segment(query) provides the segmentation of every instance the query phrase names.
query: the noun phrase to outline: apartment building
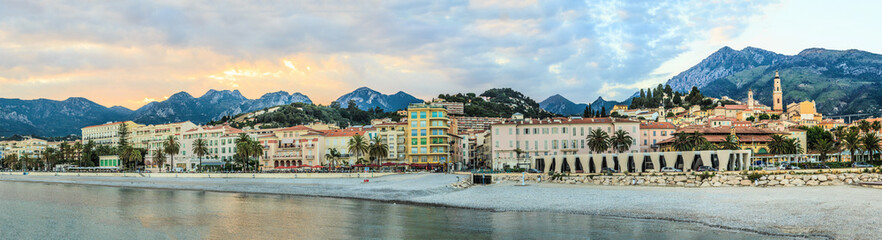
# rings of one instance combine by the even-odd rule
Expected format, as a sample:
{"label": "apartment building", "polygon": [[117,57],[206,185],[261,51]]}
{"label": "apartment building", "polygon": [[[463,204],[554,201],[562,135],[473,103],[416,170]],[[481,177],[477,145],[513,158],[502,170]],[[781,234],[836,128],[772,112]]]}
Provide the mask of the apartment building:
{"label": "apartment building", "polygon": [[127,121],[123,122],[115,122],[85,127],[81,129],[81,135],[84,143],[91,141],[97,145],[115,146],[119,144],[119,135],[120,125],[125,124],[126,128],[129,133],[127,141],[130,141],[133,136],[133,132],[138,128],[144,126],[131,121]]}
{"label": "apartment building", "polygon": [[407,110],[408,123],[405,131],[408,139],[406,141],[406,149],[408,149],[407,160],[412,164],[440,165],[447,162],[450,156],[450,136],[448,135],[451,131],[450,122],[446,108],[440,105],[420,104],[410,104]]}
{"label": "apartment building", "polygon": [[362,158],[366,160],[370,159],[366,152],[358,154],[349,151],[349,141],[356,135],[364,136],[366,144],[369,144],[371,140],[370,135],[367,134],[368,131],[373,131],[373,128],[351,127],[350,128],[321,131],[321,133],[324,138],[325,145],[321,155],[323,155],[330,152],[330,149],[335,149],[343,156],[339,159],[351,165],[357,162],[358,158]]}
{"label": "apartment building", "polygon": [[279,129],[274,132],[274,134],[259,136],[258,139],[265,148],[264,157],[261,158],[261,164],[265,169],[283,167],[306,165],[314,166],[323,164],[324,154],[323,150],[324,146],[324,137],[322,132],[303,125],[299,125],[291,127]]}
{"label": "apartment building", "polygon": [[34,158],[41,158],[46,149],[52,147],[48,141],[42,139],[25,136],[23,140],[17,141],[0,141],[0,158],[7,157],[5,156],[15,155],[21,158],[23,157]]}
{"label": "apartment building", "polygon": [[[642,142],[642,138],[639,133],[640,123],[632,120],[613,118],[557,118],[538,120],[530,119],[505,121],[491,126],[491,138],[492,144],[491,149],[492,167],[497,170],[506,167],[529,167],[529,158],[535,156],[587,154],[591,153],[586,143],[586,138],[590,131],[600,129],[610,135],[619,130],[627,132],[633,139],[630,153],[639,151],[638,143]],[[519,150],[523,154],[518,154]]]}
{"label": "apartment building", "polygon": [[676,131],[677,127],[671,123],[667,122],[650,122],[646,123],[640,123],[640,135],[642,139],[640,142],[640,152],[654,152],[659,151],[658,143],[668,138],[673,137]]}
{"label": "apartment building", "polygon": [[169,136],[173,136],[176,140],[181,141],[182,133],[198,127],[197,125],[189,121],[181,122],[165,124],[149,125],[140,126],[134,129],[131,134],[132,138],[131,142],[135,148],[140,148],[148,150],[144,155],[144,161],[146,166],[155,166],[153,159],[153,153],[161,149]]}
{"label": "apartment building", "polygon": [[406,139],[405,133],[408,122],[388,122],[386,123],[381,123],[374,125],[375,129],[374,131],[382,143],[387,144],[389,150],[389,154],[385,160],[388,161],[398,163],[404,163],[406,159]]}
{"label": "apartment building", "polygon": [[225,125],[220,126],[204,126],[198,127],[185,131],[182,136],[179,155],[175,157],[175,167],[184,169],[185,170],[196,169],[198,164],[200,163],[200,159],[192,151],[194,143],[197,139],[203,139],[207,142],[208,154],[202,157],[202,163],[206,165],[218,165],[228,161],[232,161],[235,154],[235,141],[238,137],[240,133],[245,133],[244,131]]}

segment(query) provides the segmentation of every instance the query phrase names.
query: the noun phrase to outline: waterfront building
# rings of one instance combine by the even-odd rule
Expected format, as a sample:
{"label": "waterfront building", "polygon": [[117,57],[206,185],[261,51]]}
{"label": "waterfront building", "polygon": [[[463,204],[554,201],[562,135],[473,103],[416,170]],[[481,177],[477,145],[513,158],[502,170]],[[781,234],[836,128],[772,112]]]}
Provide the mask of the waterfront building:
{"label": "waterfront building", "polygon": [[267,133],[257,136],[257,140],[264,146],[265,155],[260,159],[263,169],[270,169],[274,168],[307,165],[312,166],[326,164],[322,162],[323,156],[324,137],[322,132],[303,125],[299,125],[286,128],[276,129],[271,133]]}
{"label": "waterfront building", "polygon": [[[198,139],[203,139],[207,142],[208,154],[201,158],[203,165],[219,165],[224,163],[233,161],[236,149],[236,145],[235,141],[238,137],[240,133],[245,133],[244,131],[232,127],[228,125],[221,125],[219,126],[201,126],[185,131],[180,142],[180,151],[178,156],[175,156],[175,167],[184,169],[185,170],[196,169],[198,164],[200,163],[200,159],[196,156],[192,150],[194,141]],[[249,135],[251,137],[256,138],[255,136]]]}
{"label": "waterfront building", "polygon": [[717,150],[713,151],[690,151],[678,152],[612,153],[585,154],[538,156],[533,156],[529,158],[530,167],[548,173],[600,173],[607,168],[613,169],[619,172],[639,173],[648,172],[659,172],[662,167],[671,167],[687,171],[694,171],[703,166],[709,166],[723,171],[744,170],[748,168],[753,153],[748,150]]}
{"label": "waterfront building", "polygon": [[382,143],[387,144],[389,151],[387,158],[383,160],[399,163],[405,163],[406,157],[406,137],[405,133],[407,126],[407,122],[386,122],[374,125],[376,134],[378,136]]}
{"label": "waterfront building", "polygon": [[9,140],[5,141],[0,141],[0,158],[12,155],[17,156],[21,158],[26,157],[34,159],[39,159],[47,149],[51,147],[50,143],[45,140],[28,136],[24,136],[22,140],[16,141]]}
{"label": "waterfront building", "polygon": [[182,133],[198,127],[197,125],[189,121],[181,122],[165,124],[149,125],[144,125],[136,127],[132,132],[132,145],[136,148],[140,148],[148,151],[143,153],[142,152],[145,165],[156,168],[157,167],[155,163],[153,163],[153,152],[160,150],[163,146],[165,141],[171,136],[180,141]]}
{"label": "waterfront building", "polygon": [[373,128],[353,127],[342,129],[321,131],[321,134],[324,138],[325,146],[319,149],[323,150],[319,157],[323,157],[324,154],[330,152],[330,149],[335,149],[342,155],[339,159],[349,165],[356,164],[359,158],[362,158],[366,160],[371,160],[367,152],[363,152],[359,155],[354,152],[349,152],[349,142],[352,137],[359,135],[363,136],[366,144],[370,144],[372,140],[367,132],[369,131],[373,131]]}
{"label": "waterfront building", "polygon": [[448,115],[447,109],[440,105],[420,104],[409,104],[407,111],[408,123],[406,129],[407,141],[406,139],[407,159],[411,164],[439,165],[447,162],[450,156],[450,139],[449,135],[451,130],[451,121]]}
{"label": "waterfront building", "polygon": [[670,137],[673,136],[677,128],[674,124],[666,122],[648,122],[646,123],[641,123],[639,129],[642,140],[640,142],[640,152],[654,152],[659,150],[659,147],[657,143]]}
{"label": "waterfront building", "polygon": [[98,166],[101,167],[121,167],[122,165],[118,155],[102,155],[104,156],[99,156],[99,162]]}
{"label": "waterfront building", "polygon": [[526,167],[530,164],[525,160],[535,156],[546,156],[584,154],[591,153],[586,143],[586,138],[593,129],[600,129],[611,136],[618,130],[624,130],[633,140],[630,152],[639,152],[639,143],[643,141],[639,131],[640,123],[632,120],[616,118],[575,118],[556,118],[539,120],[529,119],[518,121],[507,121],[490,126],[492,143],[491,147],[492,168],[497,169],[502,169],[506,167]]}
{"label": "waterfront building", "polygon": [[134,130],[139,127],[144,126],[131,121],[125,121],[123,122],[114,122],[98,125],[84,127],[81,130],[82,141],[85,143],[91,141],[96,145],[115,146],[119,144],[120,138],[119,140],[120,125],[125,124],[126,127],[129,134],[126,140],[131,142]]}

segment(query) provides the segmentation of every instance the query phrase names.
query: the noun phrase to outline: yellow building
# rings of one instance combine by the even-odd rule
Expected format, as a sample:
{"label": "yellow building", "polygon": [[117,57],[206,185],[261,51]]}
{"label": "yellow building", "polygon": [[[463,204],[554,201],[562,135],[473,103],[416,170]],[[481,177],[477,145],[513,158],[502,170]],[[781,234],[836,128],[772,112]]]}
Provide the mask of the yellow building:
{"label": "yellow building", "polygon": [[816,111],[816,105],[814,101],[805,101],[798,103],[794,103],[788,104],[786,114],[789,119],[797,122],[801,125],[812,126],[818,125],[822,121],[823,115]]}
{"label": "yellow building", "polygon": [[25,136],[23,140],[17,141],[0,141],[0,158],[12,155],[15,155],[21,158],[25,157],[32,158],[41,158],[46,149],[51,147],[46,140]]}
{"label": "yellow building", "polygon": [[436,105],[418,104],[411,104],[408,108],[408,124],[405,132],[408,138],[406,142],[407,158],[410,163],[415,164],[419,164],[436,165],[445,163],[449,158],[449,141],[450,121],[448,117],[447,111],[444,107]]}
{"label": "yellow building", "polygon": [[120,125],[125,124],[129,134],[126,140],[131,142],[134,130],[139,127],[144,126],[131,121],[127,121],[123,122],[115,122],[81,128],[82,140],[84,144],[90,141],[97,145],[116,146],[119,142],[119,135]]}

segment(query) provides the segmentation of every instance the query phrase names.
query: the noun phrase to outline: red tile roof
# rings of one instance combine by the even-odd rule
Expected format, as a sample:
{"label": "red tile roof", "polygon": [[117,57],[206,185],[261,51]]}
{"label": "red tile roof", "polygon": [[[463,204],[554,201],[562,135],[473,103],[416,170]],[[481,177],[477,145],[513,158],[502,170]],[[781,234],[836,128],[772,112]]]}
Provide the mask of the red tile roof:
{"label": "red tile roof", "polygon": [[640,129],[676,129],[676,127],[674,124],[667,122],[649,122],[645,123],[641,123],[640,125]]}

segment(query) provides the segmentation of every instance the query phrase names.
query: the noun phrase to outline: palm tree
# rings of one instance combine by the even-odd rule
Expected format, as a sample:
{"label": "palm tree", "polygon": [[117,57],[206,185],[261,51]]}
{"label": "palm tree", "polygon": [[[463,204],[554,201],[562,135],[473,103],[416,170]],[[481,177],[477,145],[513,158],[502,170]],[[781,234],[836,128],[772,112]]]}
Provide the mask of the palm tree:
{"label": "palm tree", "polygon": [[826,161],[826,156],[830,153],[838,150],[838,146],[836,146],[835,142],[829,141],[827,139],[821,138],[812,146],[812,149],[816,151],[820,154],[821,161]]}
{"label": "palm tree", "polygon": [[871,124],[871,128],[876,132],[880,132],[878,131],[882,130],[882,123],[879,122],[881,121],[875,121]]}
{"label": "palm tree", "polygon": [[864,119],[865,120],[861,120],[858,124],[858,128],[864,133],[867,133],[872,128],[871,123]]}
{"label": "palm tree", "polygon": [[769,153],[774,154],[784,154],[787,152],[786,148],[787,148],[786,144],[787,138],[782,135],[777,135],[777,134],[772,136],[772,140],[768,143],[769,151]]}
{"label": "palm tree", "polygon": [[739,140],[735,135],[726,135],[725,141],[719,144],[719,148],[721,149],[728,150],[736,150],[740,149],[740,145]]}
{"label": "palm tree", "polygon": [[858,136],[858,132],[853,129],[846,132],[841,140],[841,145],[850,152],[852,162],[855,162],[855,154],[861,147],[860,137]]}
{"label": "palm tree", "polygon": [[865,135],[861,140],[861,141],[863,145],[863,149],[869,154],[868,159],[869,161],[873,161],[873,157],[875,152],[877,152],[882,151],[882,149],[880,149],[880,141],[882,141],[879,137],[877,137],[875,133],[870,132],[870,133],[865,134]]}
{"label": "palm tree", "polygon": [[610,146],[610,138],[607,132],[604,131],[599,128],[591,130],[586,138],[589,149],[594,153],[600,153],[606,151]]}
{"label": "palm tree", "polygon": [[161,147],[154,151],[153,152],[153,161],[155,165],[157,163],[160,173],[166,160],[165,152],[164,148]]}
{"label": "palm tree", "polygon": [[717,150],[718,148],[716,145],[708,141],[704,141],[704,142],[697,146],[696,149],[696,150],[701,151],[710,151]]}
{"label": "palm tree", "polygon": [[342,156],[336,148],[331,148],[324,156],[329,162],[329,167],[333,167],[332,168],[337,166],[337,160]]}
{"label": "palm tree", "polygon": [[694,147],[689,140],[689,134],[684,132],[680,132],[675,135],[675,139],[673,143],[673,147],[678,151],[688,151],[694,148]]}
{"label": "palm tree", "polygon": [[369,147],[365,139],[362,135],[353,135],[355,136],[351,137],[348,143],[348,150],[350,153],[354,153],[356,155],[356,159],[360,159],[361,154],[368,152],[369,148]]}
{"label": "palm tree", "polygon": [[703,145],[708,141],[704,136],[704,134],[697,131],[697,130],[692,133],[688,135],[688,140],[694,151],[694,149],[699,147]]}
{"label": "palm tree", "polygon": [[54,148],[48,148],[42,153],[41,157],[44,163],[44,170],[48,170],[48,167],[56,165],[55,164],[54,160],[56,149]]}
{"label": "palm tree", "polygon": [[165,153],[169,155],[170,163],[172,172],[177,171],[175,170],[174,155],[177,154],[180,150],[180,143],[173,137],[175,136],[169,136],[165,141],[163,144],[165,146],[162,149]]}
{"label": "palm tree", "polygon": [[196,155],[199,160],[199,170],[202,171],[203,169],[203,161],[202,163],[203,156],[207,155],[208,151],[207,144],[206,140],[199,138],[194,141],[192,148],[193,153]]}
{"label": "palm tree", "polygon": [[79,162],[83,161],[81,160],[84,147],[82,143],[78,141],[79,142],[75,142],[72,148],[72,150],[74,154],[73,158],[78,162]]}
{"label": "palm tree", "polygon": [[137,163],[143,161],[143,157],[142,154],[139,149],[133,149],[129,155],[128,158],[129,161],[132,165],[132,170],[135,170],[137,167]]}
{"label": "palm tree", "polygon": [[389,149],[387,144],[381,142],[379,138],[380,137],[375,137],[372,142],[368,148],[369,156],[374,157],[377,159],[377,164],[380,164],[380,159],[385,157],[388,156],[388,151]]}
{"label": "palm tree", "polygon": [[627,132],[620,129],[616,131],[609,141],[611,146],[615,149],[617,153],[627,152],[632,144],[634,140]]}
{"label": "palm tree", "polygon": [[61,158],[61,162],[66,163],[68,162],[68,155],[70,151],[70,147],[68,143],[67,142],[63,142],[59,145],[59,149]]}
{"label": "palm tree", "polygon": [[128,145],[124,145],[126,146],[121,146],[119,147],[119,151],[120,151],[118,155],[120,160],[123,167],[127,167],[131,161],[131,157],[134,153],[134,148]]}

